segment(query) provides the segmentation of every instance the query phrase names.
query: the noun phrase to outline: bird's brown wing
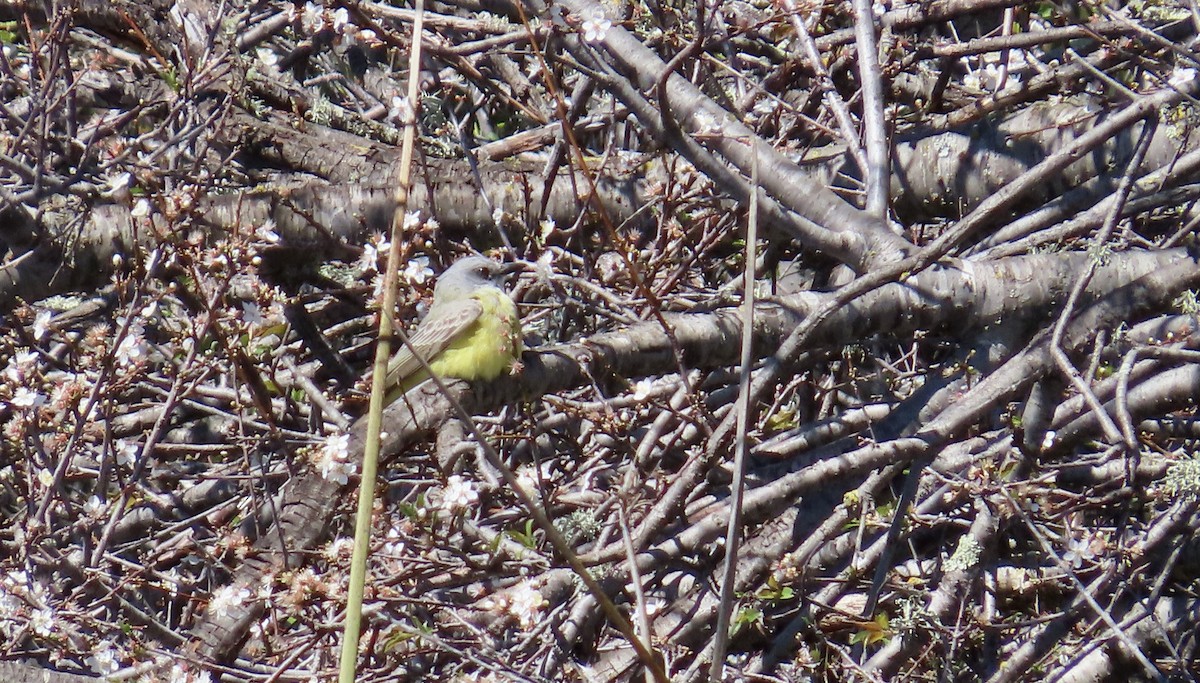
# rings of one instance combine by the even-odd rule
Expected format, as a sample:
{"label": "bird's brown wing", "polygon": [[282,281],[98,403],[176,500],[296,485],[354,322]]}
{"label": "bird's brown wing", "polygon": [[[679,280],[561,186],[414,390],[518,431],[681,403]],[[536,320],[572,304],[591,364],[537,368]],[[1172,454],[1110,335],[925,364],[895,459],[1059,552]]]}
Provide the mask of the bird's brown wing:
{"label": "bird's brown wing", "polygon": [[465,298],[440,306],[433,307],[409,338],[410,345],[406,345],[399,341],[396,342],[396,351],[388,365],[386,387],[396,387],[406,379],[422,370],[422,365],[412,351],[414,348],[428,363],[446,348],[453,339],[477,320],[481,313],[481,305],[473,299]]}

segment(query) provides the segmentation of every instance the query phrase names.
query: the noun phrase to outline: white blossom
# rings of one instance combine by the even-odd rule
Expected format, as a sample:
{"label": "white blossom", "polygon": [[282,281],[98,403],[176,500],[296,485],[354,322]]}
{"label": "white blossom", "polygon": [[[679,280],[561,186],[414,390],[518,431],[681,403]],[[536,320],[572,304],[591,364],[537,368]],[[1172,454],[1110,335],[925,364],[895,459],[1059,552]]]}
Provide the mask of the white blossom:
{"label": "white blossom", "polygon": [[93,651],[93,654],[87,658],[86,663],[91,666],[94,672],[104,675],[114,673],[121,668],[120,657],[119,653],[112,643],[104,643],[102,646]]}
{"label": "white blossom", "polygon": [[113,450],[117,465],[123,467],[132,467],[139,452],[140,448],[138,444],[124,439],[118,439],[113,445]]}
{"label": "white blossom", "polygon": [[11,405],[18,408],[32,408],[41,405],[45,399],[41,394],[27,387],[22,386],[15,391],[11,401]]}
{"label": "white blossom", "polygon": [[279,55],[273,50],[267,47],[258,47],[255,51],[256,58],[269,68],[276,68],[279,60]]}
{"label": "white blossom", "polygon": [[350,460],[349,449],[349,434],[344,434],[329,436],[316,456],[316,464],[323,478],[344,485],[349,481],[349,477],[356,473],[358,465]]}
{"label": "white blossom", "polygon": [[28,589],[30,582],[27,572],[23,570],[9,570],[0,581],[7,590],[11,592],[19,590],[24,591]]}
{"label": "white blossom", "polygon": [[105,504],[101,497],[93,495],[85,503],[83,509],[84,512],[87,516],[92,517],[98,516],[105,508]]}
{"label": "white blossom", "polygon": [[1076,569],[1079,569],[1085,561],[1089,561],[1095,558],[1095,553],[1092,549],[1090,539],[1084,538],[1071,538],[1068,542],[1068,550],[1063,554],[1062,559]]}
{"label": "white blossom", "polygon": [[349,24],[349,17],[348,10],[344,7],[340,7],[332,12],[331,21],[332,19],[332,27],[336,33],[342,33]]}
{"label": "white blossom", "polygon": [[140,319],[151,320],[156,316],[159,310],[160,305],[157,299],[149,302],[139,310],[138,315]]}
{"label": "white blossom", "polygon": [[339,537],[328,544],[323,553],[326,559],[333,562],[343,559],[348,558],[352,555],[354,543],[353,539],[346,537]]}
{"label": "white blossom", "polygon": [[711,135],[720,133],[720,126],[716,117],[711,112],[700,110],[694,114],[692,118],[697,134],[704,135]]}
{"label": "white blossom", "polygon": [[402,555],[406,547],[405,541],[399,530],[394,527],[390,527],[385,536],[385,540],[382,552],[386,555],[398,556]]}
{"label": "white blossom", "polygon": [[422,222],[420,214],[418,211],[410,211],[405,214],[403,225],[404,230],[414,230],[418,228]]}
{"label": "white blossom", "polygon": [[537,472],[531,467],[524,467],[517,471],[517,481],[522,490],[528,494],[532,494],[538,490],[538,483]]}
{"label": "white blossom", "polygon": [[633,390],[633,398],[640,402],[650,397],[655,387],[654,379],[646,378],[635,383]]}
{"label": "white blossom", "polygon": [[37,353],[33,351],[24,351],[18,353],[10,359],[9,363],[4,372],[4,378],[13,382],[21,382],[31,377],[35,371],[38,357]]}
{"label": "white blossom", "polygon": [[1197,71],[1195,68],[1184,68],[1176,67],[1169,76],[1168,83],[1173,87],[1177,88],[1186,85],[1196,79]]}
{"label": "white blossom", "polygon": [[539,623],[541,611],[549,603],[534,586],[532,581],[524,580],[510,591],[508,597],[508,611],[516,617],[522,628],[529,629]]}
{"label": "white blossom", "polygon": [[603,41],[612,24],[600,10],[593,10],[584,20],[581,25],[585,42],[595,44]]}
{"label": "white blossom", "polygon": [[53,315],[51,311],[47,310],[43,310],[38,313],[33,324],[32,333],[33,337],[39,342],[43,341],[50,333],[49,325]]}
{"label": "white blossom", "polygon": [[130,212],[131,216],[135,218],[143,218],[149,216],[151,213],[151,205],[148,199],[142,198],[135,203],[134,207]]}
{"label": "white blossom", "polygon": [[410,284],[415,285],[423,284],[433,277],[434,273],[429,264],[429,258],[425,256],[418,256],[409,261],[406,265],[401,275],[404,280]]}
{"label": "white blossom", "polygon": [[268,244],[276,244],[280,242],[280,237],[276,231],[276,222],[272,219],[267,219],[255,229],[255,234],[256,238]]}
{"label": "white blossom", "polygon": [[441,509],[449,514],[453,514],[459,511],[468,509],[477,503],[479,499],[478,493],[473,482],[458,475],[451,475],[448,480],[443,495]]}
{"label": "white blossom", "polygon": [[415,110],[407,97],[401,96],[393,96],[389,113],[389,119],[395,120],[402,125],[407,125],[416,121]]}
{"label": "white blossom", "polygon": [[322,29],[325,21],[324,16],[324,7],[311,1],[306,3],[301,15],[301,21],[303,29],[309,33],[314,33]]}
{"label": "white blossom", "polygon": [[228,616],[230,610],[242,605],[251,598],[251,590],[233,585],[228,585],[220,588],[215,591],[209,605],[209,613],[223,617]]}
{"label": "white blossom", "polygon": [[171,669],[168,681],[171,683],[212,683],[212,678],[208,672],[202,671],[193,671],[185,664],[174,664]]}
{"label": "white blossom", "polygon": [[33,611],[29,618],[29,622],[35,633],[44,637],[48,637],[53,634],[55,619],[55,614],[53,609],[48,606],[45,606]]}
{"label": "white blossom", "polygon": [[245,323],[252,327],[259,327],[265,325],[267,321],[263,316],[261,307],[255,302],[243,302],[241,306],[242,310],[242,318]]}
{"label": "white blossom", "polygon": [[103,196],[122,200],[126,200],[131,197],[130,186],[132,185],[134,177],[132,173],[126,172],[121,173],[111,174],[105,177],[106,189],[101,192]]}
{"label": "white blossom", "polygon": [[115,357],[119,366],[123,368],[133,366],[146,357],[148,347],[144,337],[144,329],[141,324],[136,322],[130,325],[126,333],[121,339],[115,351]]}

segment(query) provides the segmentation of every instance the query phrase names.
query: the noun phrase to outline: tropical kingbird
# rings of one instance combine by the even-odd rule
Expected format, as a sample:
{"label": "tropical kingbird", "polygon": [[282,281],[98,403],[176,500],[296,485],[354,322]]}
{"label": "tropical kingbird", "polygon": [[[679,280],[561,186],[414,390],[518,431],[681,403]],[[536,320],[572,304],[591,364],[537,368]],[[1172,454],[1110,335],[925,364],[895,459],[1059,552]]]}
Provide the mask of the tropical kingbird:
{"label": "tropical kingbird", "polygon": [[457,261],[438,278],[429,312],[409,338],[409,344],[402,344],[387,367],[386,386],[390,389],[385,402],[390,404],[406,391],[430,378],[414,352],[418,353],[440,379],[492,380],[516,364],[523,349],[521,326],[515,303],[503,288],[502,278],[507,269],[500,264],[483,256],[471,256]]}

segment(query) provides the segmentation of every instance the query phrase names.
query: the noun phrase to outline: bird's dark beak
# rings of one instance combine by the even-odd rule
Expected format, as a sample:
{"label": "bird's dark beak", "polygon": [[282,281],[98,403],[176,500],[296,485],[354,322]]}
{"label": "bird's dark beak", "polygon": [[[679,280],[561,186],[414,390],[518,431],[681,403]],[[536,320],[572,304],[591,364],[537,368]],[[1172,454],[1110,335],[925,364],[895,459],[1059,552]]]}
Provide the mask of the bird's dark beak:
{"label": "bird's dark beak", "polygon": [[506,277],[514,274],[531,270],[530,266],[523,261],[516,261],[509,263],[500,263],[499,275]]}

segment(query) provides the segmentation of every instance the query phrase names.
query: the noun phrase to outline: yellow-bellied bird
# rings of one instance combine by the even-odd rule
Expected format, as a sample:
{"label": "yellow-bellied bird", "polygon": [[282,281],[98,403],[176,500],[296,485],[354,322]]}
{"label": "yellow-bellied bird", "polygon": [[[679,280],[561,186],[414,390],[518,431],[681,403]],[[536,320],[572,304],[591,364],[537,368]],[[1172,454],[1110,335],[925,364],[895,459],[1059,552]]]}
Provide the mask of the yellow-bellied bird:
{"label": "yellow-bellied bird", "polygon": [[491,380],[517,366],[523,347],[520,319],[514,302],[502,285],[507,269],[497,262],[483,256],[469,256],[456,262],[442,274],[435,286],[433,300],[428,313],[409,338],[410,345],[401,345],[387,366],[386,385],[390,389],[385,402],[389,404],[406,391],[428,379],[429,375],[412,351],[419,354],[440,379]]}

